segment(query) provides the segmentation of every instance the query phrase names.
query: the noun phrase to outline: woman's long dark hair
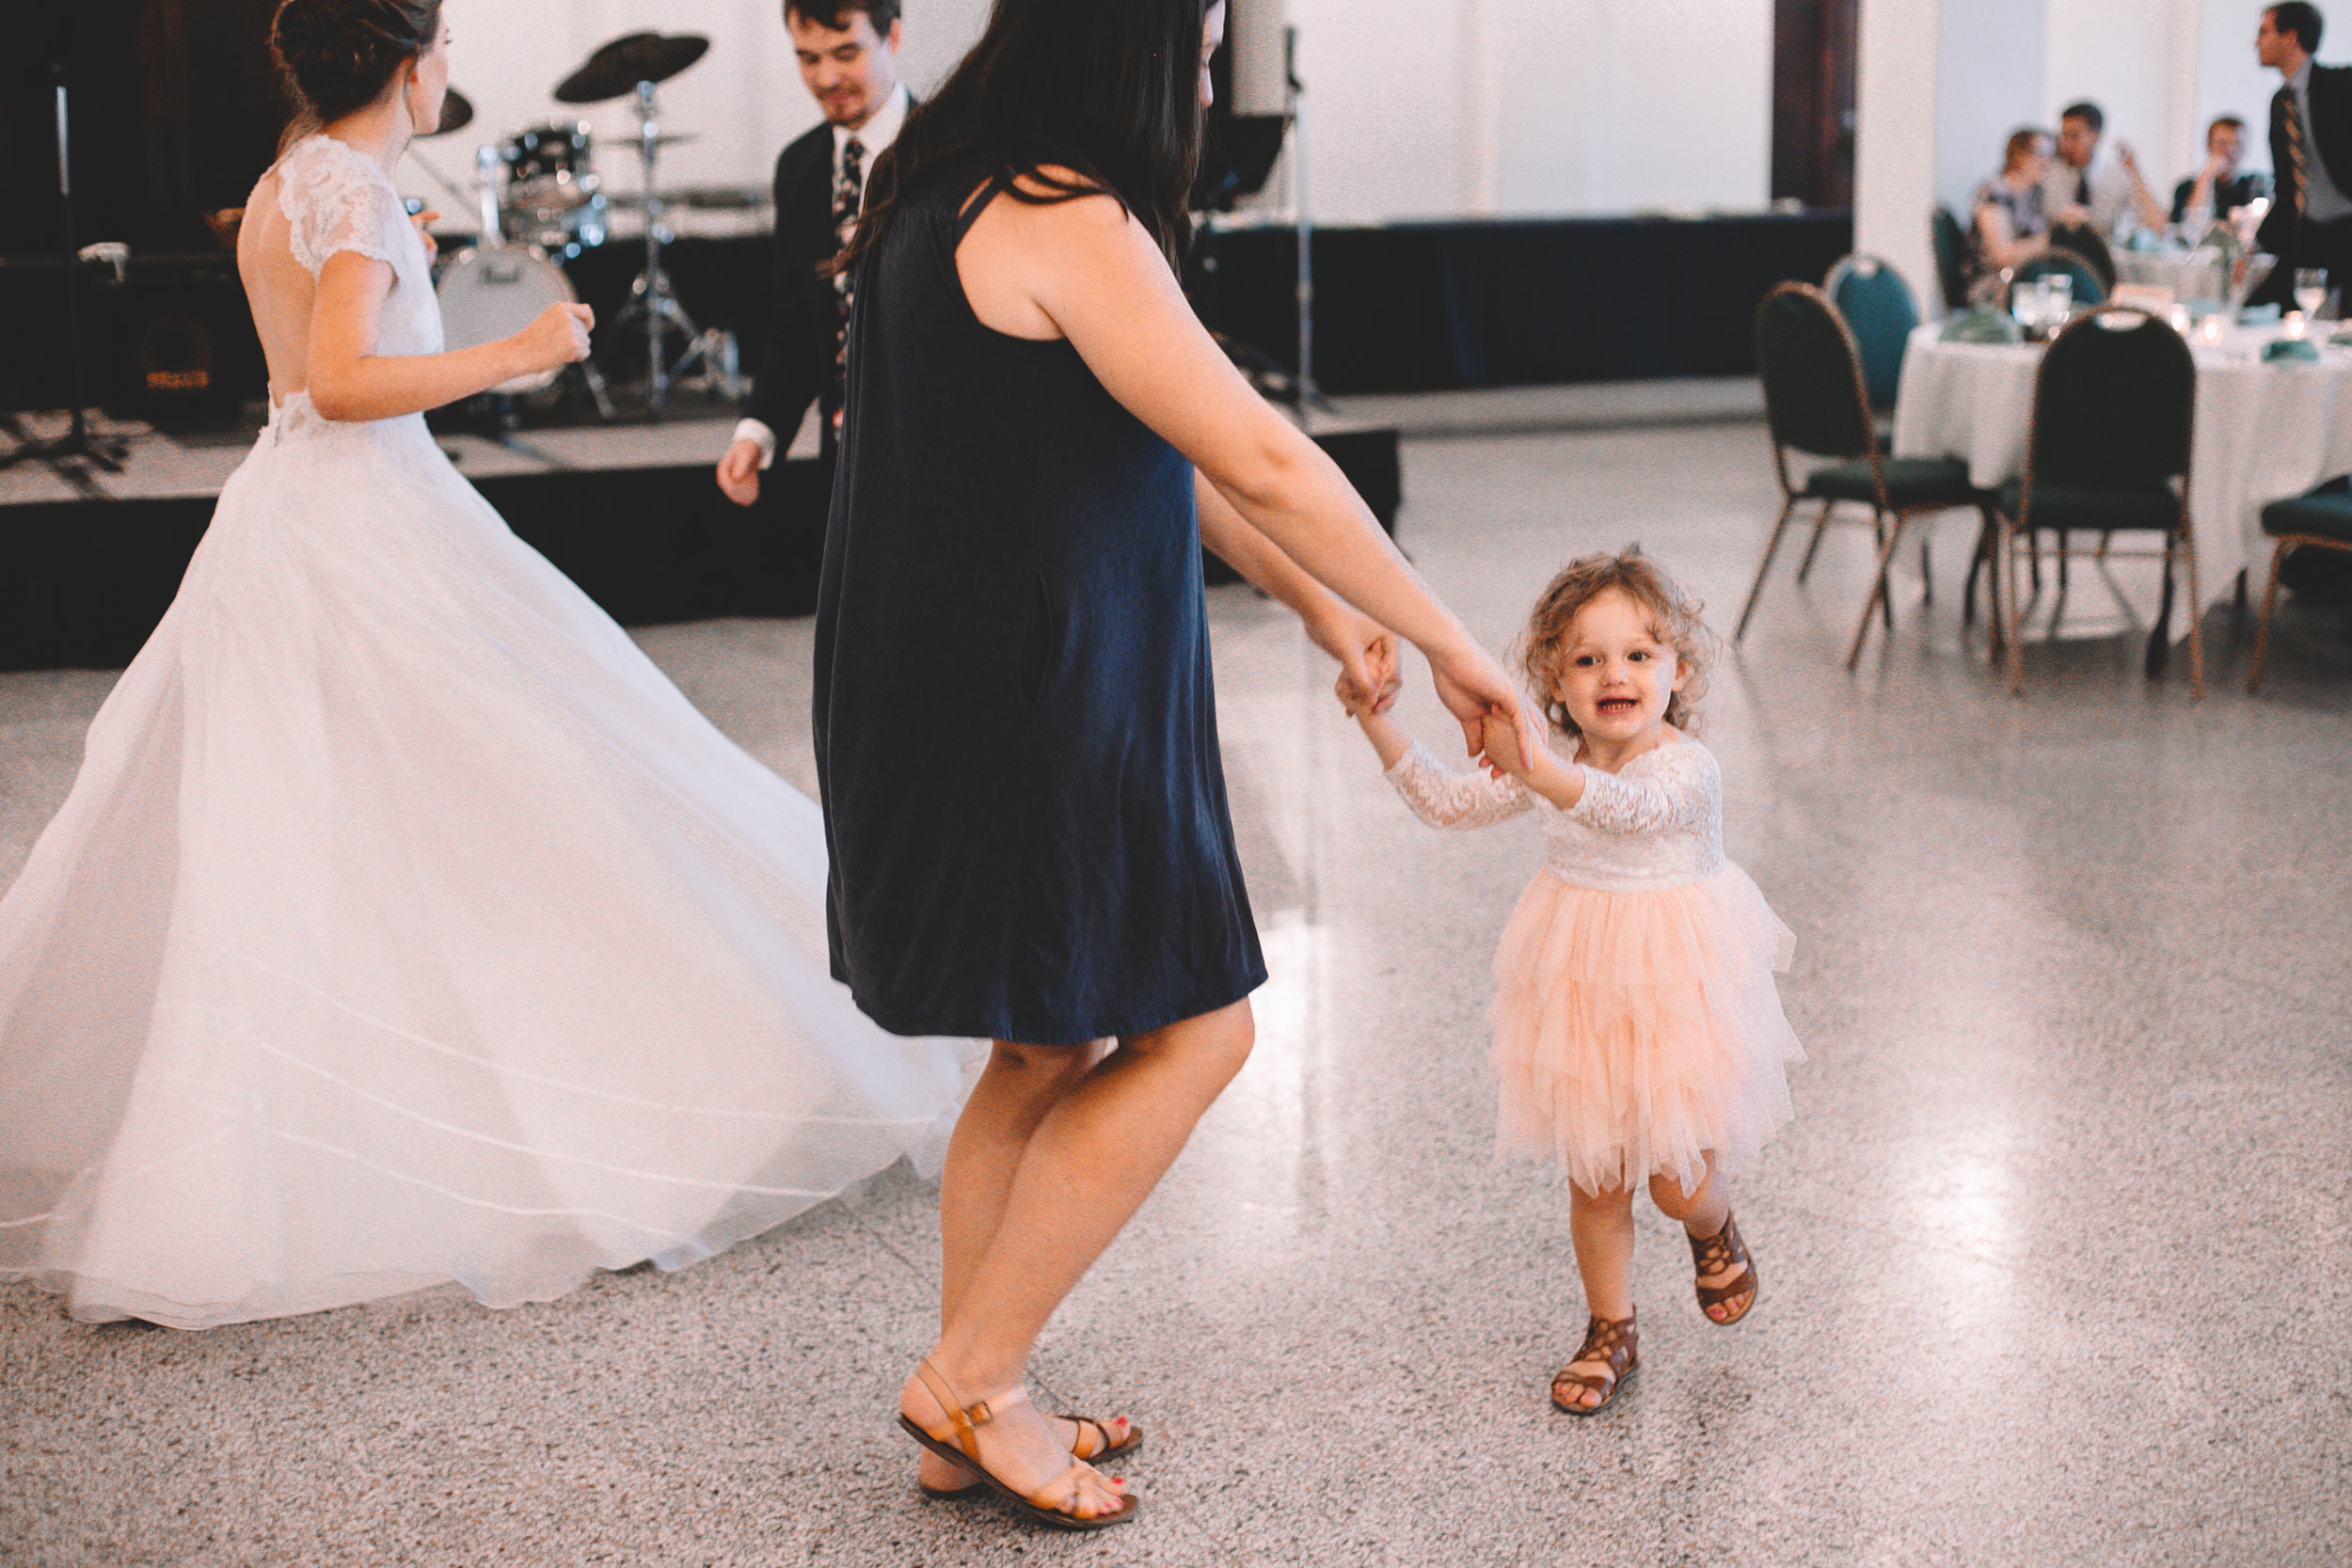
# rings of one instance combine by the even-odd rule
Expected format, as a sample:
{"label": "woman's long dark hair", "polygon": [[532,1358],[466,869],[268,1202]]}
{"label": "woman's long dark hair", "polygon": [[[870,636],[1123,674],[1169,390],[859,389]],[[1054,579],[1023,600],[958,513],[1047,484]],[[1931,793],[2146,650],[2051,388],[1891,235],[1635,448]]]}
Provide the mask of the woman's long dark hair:
{"label": "woman's long dark hair", "polygon": [[[1148,230],[1174,265],[1191,238],[1188,200],[1198,166],[1202,121],[1198,87],[1203,24],[1212,0],[994,0],[986,32],[934,96],[917,106],[874,170],[864,217],[841,266],[849,267],[885,232],[901,202],[957,171],[998,177],[1013,198],[1037,206],[1109,193]],[[1068,170],[1074,179],[1047,176],[1048,165]]]}

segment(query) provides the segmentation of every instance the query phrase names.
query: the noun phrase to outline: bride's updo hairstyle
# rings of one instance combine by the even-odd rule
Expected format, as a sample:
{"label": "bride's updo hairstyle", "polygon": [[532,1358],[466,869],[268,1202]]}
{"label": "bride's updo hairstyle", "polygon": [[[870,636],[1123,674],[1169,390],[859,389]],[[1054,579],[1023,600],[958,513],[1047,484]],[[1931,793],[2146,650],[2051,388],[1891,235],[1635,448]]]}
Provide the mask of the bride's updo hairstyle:
{"label": "bride's updo hairstyle", "polygon": [[438,37],[442,0],[283,0],[273,20],[270,40],[274,58],[299,105],[300,118],[320,124],[330,122],[368,106],[381,95],[404,61],[414,60],[429,51]]}

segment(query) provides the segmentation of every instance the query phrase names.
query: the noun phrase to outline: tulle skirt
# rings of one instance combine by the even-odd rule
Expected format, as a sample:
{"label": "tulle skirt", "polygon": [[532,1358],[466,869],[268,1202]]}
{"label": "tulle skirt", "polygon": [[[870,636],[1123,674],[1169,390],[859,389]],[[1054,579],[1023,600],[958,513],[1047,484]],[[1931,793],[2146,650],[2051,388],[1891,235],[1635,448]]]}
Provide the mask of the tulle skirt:
{"label": "tulle skirt", "polygon": [[1499,1080],[1498,1152],[1550,1154],[1569,1179],[1588,1192],[1627,1188],[1663,1173],[1690,1191],[1703,1179],[1708,1157],[1726,1172],[1739,1169],[1792,1114],[1783,1067],[1804,1057],[1781,1008],[1772,974],[1788,967],[1795,941],[1742,870],[1728,863],[1698,881],[1661,890],[1614,893],[1575,886],[1545,871],[1534,878],[1506,927],[1497,956],[1494,1062]]}
{"label": "tulle skirt", "polygon": [[440,454],[420,419],[326,426],[297,395],[229,485],[172,608],[91,724],[78,782],[0,907],[0,1270],[66,1293],[73,1315],[194,1327],[314,1310],[453,1280],[497,1307],[557,1296],[599,1269],[691,1263],[936,1143],[961,1101],[970,1043],[886,1037],[828,975],[821,911],[827,857],[817,806],[723,736],[578,588],[517,539]]}

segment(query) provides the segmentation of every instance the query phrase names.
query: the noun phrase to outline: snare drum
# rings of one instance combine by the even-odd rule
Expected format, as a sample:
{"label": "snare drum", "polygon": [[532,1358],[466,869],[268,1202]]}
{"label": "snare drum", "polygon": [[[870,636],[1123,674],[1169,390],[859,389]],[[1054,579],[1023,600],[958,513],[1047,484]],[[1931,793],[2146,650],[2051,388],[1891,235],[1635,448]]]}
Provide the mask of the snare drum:
{"label": "snare drum", "polygon": [[593,134],[589,121],[537,126],[518,133],[501,150],[507,173],[506,206],[530,227],[543,228],[564,223],[567,215],[595,199],[600,183],[593,169]]}
{"label": "snare drum", "polygon": [[[550,304],[576,303],[578,296],[565,275],[543,255],[527,247],[466,248],[453,258],[435,287],[443,320],[446,350],[455,351],[510,337],[533,322]],[[553,383],[561,370],[550,370],[516,377],[491,389],[502,393],[540,391]]]}

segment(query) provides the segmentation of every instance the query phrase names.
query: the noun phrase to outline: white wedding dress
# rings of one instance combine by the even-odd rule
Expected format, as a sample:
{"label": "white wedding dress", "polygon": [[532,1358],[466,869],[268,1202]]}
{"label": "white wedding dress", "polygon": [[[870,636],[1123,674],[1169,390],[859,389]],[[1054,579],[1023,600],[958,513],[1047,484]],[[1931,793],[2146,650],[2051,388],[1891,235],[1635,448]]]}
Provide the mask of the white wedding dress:
{"label": "white wedding dress", "polygon": [[[555,1297],[597,1270],[704,1259],[930,1144],[961,1100],[971,1044],[883,1035],[828,975],[821,922],[827,858],[818,808],[720,735],[602,611],[510,531],[441,454],[421,417],[332,423],[294,394],[229,483],[172,607],[92,722],[78,781],[0,907],[0,1271],[67,1293],[74,1316],[199,1326],[314,1310],[453,1280],[494,1307]],[[323,135],[299,142],[278,166],[294,255],[313,276],[333,251],[358,250],[395,268],[377,352],[430,355],[443,346],[422,245],[375,164]]]}

